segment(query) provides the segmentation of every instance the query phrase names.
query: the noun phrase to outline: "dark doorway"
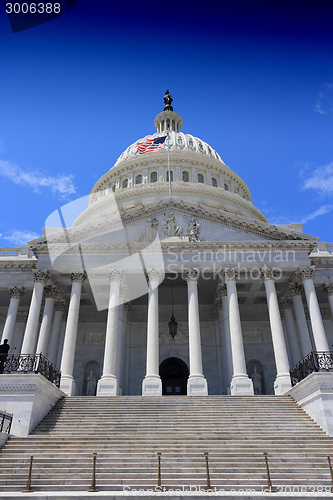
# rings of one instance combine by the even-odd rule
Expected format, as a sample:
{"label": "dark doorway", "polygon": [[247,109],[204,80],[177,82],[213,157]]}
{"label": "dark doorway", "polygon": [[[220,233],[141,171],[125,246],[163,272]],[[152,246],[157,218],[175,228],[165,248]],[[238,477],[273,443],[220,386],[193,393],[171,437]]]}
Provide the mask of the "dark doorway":
{"label": "dark doorway", "polygon": [[160,374],[162,382],[162,395],[187,395],[187,381],[189,374],[187,366],[183,361],[178,358],[171,357],[162,362],[160,366]]}

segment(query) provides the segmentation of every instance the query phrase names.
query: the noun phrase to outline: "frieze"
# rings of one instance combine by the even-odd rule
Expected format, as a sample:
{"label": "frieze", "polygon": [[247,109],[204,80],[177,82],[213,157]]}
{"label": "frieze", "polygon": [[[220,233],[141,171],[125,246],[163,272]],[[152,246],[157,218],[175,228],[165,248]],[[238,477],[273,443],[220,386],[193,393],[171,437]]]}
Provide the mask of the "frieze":
{"label": "frieze", "polygon": [[263,333],[260,331],[243,331],[243,338],[245,343],[256,343],[261,344],[263,341]]}
{"label": "frieze", "polygon": [[0,392],[12,393],[19,392],[31,392],[35,390],[37,385],[33,384],[14,384],[16,383],[9,384],[3,383],[1,384],[0,385]]}
{"label": "frieze", "polygon": [[103,343],[105,339],[105,335],[101,333],[90,333],[86,334],[86,344],[98,344]]}

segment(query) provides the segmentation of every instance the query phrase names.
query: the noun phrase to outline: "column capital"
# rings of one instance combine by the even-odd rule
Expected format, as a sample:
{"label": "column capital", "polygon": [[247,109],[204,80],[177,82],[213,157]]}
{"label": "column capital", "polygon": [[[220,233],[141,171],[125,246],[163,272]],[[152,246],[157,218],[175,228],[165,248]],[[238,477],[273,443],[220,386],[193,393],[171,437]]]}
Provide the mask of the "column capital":
{"label": "column capital", "polygon": [[289,309],[292,308],[293,303],[291,299],[283,297],[283,298],[280,299],[280,304],[283,308],[287,309],[288,307]]}
{"label": "column capital", "polygon": [[218,297],[221,298],[224,296],[227,296],[227,287],[225,283],[219,283],[218,288]]}
{"label": "column capital", "polygon": [[264,281],[272,280],[273,281],[275,280],[276,276],[277,273],[275,269],[267,267],[262,267],[264,268],[260,268],[260,278]]}
{"label": "column capital", "polygon": [[183,277],[187,282],[192,281],[193,281],[197,282],[199,278],[199,270],[194,268],[190,269],[188,269],[183,272]]}
{"label": "column capital", "polygon": [[225,280],[226,282],[233,281],[237,281],[238,277],[238,272],[236,268],[225,268],[224,271]]}
{"label": "column capital", "polygon": [[117,281],[122,282],[123,278],[123,271],[120,269],[112,269],[109,274],[109,281]]}
{"label": "column capital", "polygon": [[314,277],[315,272],[315,268],[314,266],[311,266],[303,268],[298,268],[296,272],[296,275],[303,281],[308,280],[312,280]]}
{"label": "column capital", "polygon": [[161,282],[162,279],[164,275],[164,273],[157,269],[149,269],[151,270],[147,270],[147,272],[148,278],[150,282],[153,281]]}
{"label": "column capital", "polygon": [[302,285],[296,282],[289,282],[289,287],[288,285],[289,292],[291,295],[292,296],[298,295],[301,296],[302,294]]}
{"label": "column capital", "polygon": [[17,288],[19,287],[15,286],[10,288],[9,287],[9,292],[10,298],[13,298],[20,299],[26,292],[24,287]]}
{"label": "column capital", "polygon": [[60,297],[55,301],[55,302],[54,306],[55,310],[64,310],[66,306],[66,303],[64,299]]}
{"label": "column capital", "polygon": [[50,279],[50,275],[49,271],[45,270],[34,270],[33,273],[33,279],[35,283],[37,282],[41,283],[46,284],[49,279]]}
{"label": "column capital", "polygon": [[72,283],[76,282],[80,282],[82,285],[85,280],[86,280],[87,276],[85,272],[74,272],[70,273],[70,278]]}
{"label": "column capital", "polygon": [[45,286],[44,290],[45,294],[45,298],[50,298],[55,299],[58,295],[58,289],[56,285],[47,285],[49,286]]}
{"label": "column capital", "polygon": [[322,288],[323,290],[328,296],[333,295],[333,283],[325,283]]}

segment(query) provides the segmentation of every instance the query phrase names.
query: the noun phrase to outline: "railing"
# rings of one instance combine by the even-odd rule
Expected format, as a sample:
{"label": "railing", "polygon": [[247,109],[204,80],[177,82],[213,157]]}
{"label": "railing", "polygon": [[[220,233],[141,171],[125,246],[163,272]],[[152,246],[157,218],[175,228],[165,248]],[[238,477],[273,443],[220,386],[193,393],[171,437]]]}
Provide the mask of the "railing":
{"label": "railing", "polygon": [[0,432],[8,433],[9,434],[10,432],[13,416],[14,415],[0,410]]}
{"label": "railing", "polygon": [[10,373],[14,372],[31,373],[39,373],[47,379],[58,387],[60,386],[60,380],[61,374],[59,370],[46,358],[42,354],[36,355],[13,355],[6,356],[1,362],[1,355],[0,357],[1,373]]}
{"label": "railing", "polygon": [[0,247],[0,257],[12,257],[29,258],[33,256],[33,254],[29,247],[30,246],[21,246],[19,247]]}
{"label": "railing", "polygon": [[333,352],[311,352],[294,366],[290,371],[291,381],[293,386],[305,378],[309,375],[314,372],[333,372]]}

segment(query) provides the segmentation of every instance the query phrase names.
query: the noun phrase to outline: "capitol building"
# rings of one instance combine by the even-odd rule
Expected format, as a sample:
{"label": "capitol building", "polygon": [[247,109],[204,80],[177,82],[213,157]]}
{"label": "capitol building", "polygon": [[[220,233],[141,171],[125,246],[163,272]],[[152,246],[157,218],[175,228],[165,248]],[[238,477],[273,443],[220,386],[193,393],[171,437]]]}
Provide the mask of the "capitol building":
{"label": "capitol building", "polygon": [[[0,331],[11,347],[4,359],[0,376],[1,410],[13,413],[13,434],[28,435],[61,396],[107,397],[146,396],[150,398],[173,396],[203,397],[218,396],[291,396],[327,434],[333,435],[333,252],[332,245],[302,231],[302,224],[273,225],[253,203],[249,187],[223,160],[218,152],[206,142],[183,131],[183,118],[173,110],[171,94],[167,91],[164,98],[165,108],[154,120],[155,133],[143,137],[127,147],[113,166],[94,185],[89,196],[67,204],[49,216],[41,237],[29,242],[26,247],[0,249]],[[39,393],[37,407],[32,398]]]}

